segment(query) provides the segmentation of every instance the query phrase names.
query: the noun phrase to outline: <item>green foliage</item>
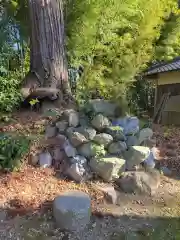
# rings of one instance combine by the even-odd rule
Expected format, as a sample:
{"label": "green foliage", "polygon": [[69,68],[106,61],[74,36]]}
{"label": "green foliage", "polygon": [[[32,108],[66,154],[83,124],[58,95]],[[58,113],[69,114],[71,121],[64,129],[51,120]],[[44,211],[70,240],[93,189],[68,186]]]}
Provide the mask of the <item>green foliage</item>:
{"label": "green foliage", "polygon": [[102,157],[105,156],[106,152],[103,145],[101,145],[93,144],[92,147],[94,153],[95,151],[96,155],[94,156],[98,157]]}
{"label": "green foliage", "polygon": [[4,77],[1,77],[0,75],[0,111],[3,112],[9,112],[13,110],[13,108],[18,106],[21,100],[21,95],[19,90],[19,86],[20,82],[19,75],[17,72],[13,72],[8,75]]}
{"label": "green foliage", "polygon": [[30,143],[30,139],[29,141],[25,136],[13,137],[15,136],[3,135],[1,133],[0,140],[0,165],[1,169],[7,169],[11,171],[13,171],[18,170],[21,164],[21,160],[24,155],[28,152]]}
{"label": "green foliage", "polygon": [[177,8],[177,1],[162,0],[157,0],[146,1],[142,0],[130,1],[121,1],[117,0],[109,1],[104,0],[96,1],[85,1],[79,0],[74,3],[68,2],[72,8],[68,7],[68,13],[67,17],[68,21],[68,33],[67,44],[70,63],[75,66],[81,64],[85,66],[84,76],[79,82],[77,89],[77,100],[90,98],[93,96],[97,97],[101,96],[107,99],[113,99],[126,109],[129,102],[130,111],[138,114],[143,110],[149,110],[153,107],[154,101],[153,97],[154,91],[153,86],[146,82],[135,78],[147,65],[150,62],[155,59],[158,60],[168,59],[180,54],[179,13],[176,12]]}
{"label": "green foliage", "polygon": [[122,1],[118,0],[103,0],[95,1],[96,0],[87,1],[79,0],[73,3],[70,0],[67,17],[67,31],[68,29],[67,42],[68,52],[70,63],[73,65],[83,64],[85,68],[84,76],[79,83],[78,89],[81,94],[89,96],[91,92],[97,88],[101,95],[108,99],[118,99],[122,101],[126,98],[127,91],[134,80],[134,76],[144,69],[147,63],[153,58],[154,50],[154,43],[159,39],[161,30],[164,25],[164,19],[168,18],[170,14],[176,7],[176,0],[136,0],[132,2],[131,0]]}
{"label": "green foliage", "polygon": [[170,60],[175,57],[180,56],[180,30],[179,32],[180,26],[180,15],[178,14],[171,14],[166,20],[164,25],[161,31],[161,35],[157,43],[156,42],[155,53],[154,58],[157,60]]}

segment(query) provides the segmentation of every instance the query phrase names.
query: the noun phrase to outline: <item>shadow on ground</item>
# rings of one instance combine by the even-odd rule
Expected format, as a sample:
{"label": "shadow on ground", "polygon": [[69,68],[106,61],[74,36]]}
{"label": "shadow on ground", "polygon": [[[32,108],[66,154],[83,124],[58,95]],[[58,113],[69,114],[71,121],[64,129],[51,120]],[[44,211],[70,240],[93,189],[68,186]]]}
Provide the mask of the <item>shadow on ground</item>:
{"label": "shadow on ground", "polygon": [[[70,233],[58,229],[53,218],[52,211],[52,202],[46,202],[38,209],[33,209],[33,211],[29,209],[22,209],[21,216],[17,216],[17,212],[13,211],[13,207],[15,209],[21,208],[21,203],[16,199],[9,202],[9,209],[1,209],[0,214],[1,221],[0,226],[0,240],[11,239],[28,240],[32,239],[37,240],[48,240],[52,239],[57,240],[69,240],[67,239],[76,240],[124,240],[139,239],[165,240],[166,238],[169,240],[180,240],[180,218],[176,217],[143,217],[135,215],[123,215],[119,217],[113,217],[108,214],[103,214],[103,216],[94,212],[91,218],[91,221],[84,231],[76,233]],[[7,215],[3,215],[6,211]]]}

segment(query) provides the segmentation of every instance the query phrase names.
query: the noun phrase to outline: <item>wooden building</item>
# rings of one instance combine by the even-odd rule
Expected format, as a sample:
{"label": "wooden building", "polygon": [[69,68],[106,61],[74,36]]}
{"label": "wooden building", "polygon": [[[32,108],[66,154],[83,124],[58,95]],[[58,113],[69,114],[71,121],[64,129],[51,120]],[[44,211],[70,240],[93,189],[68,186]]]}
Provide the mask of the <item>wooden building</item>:
{"label": "wooden building", "polygon": [[155,93],[154,116],[154,121],[160,123],[165,124],[169,124],[180,125],[180,57],[178,57],[171,61],[165,63],[161,63],[155,64],[148,69],[145,73],[145,78],[150,79],[154,82],[155,86]]}

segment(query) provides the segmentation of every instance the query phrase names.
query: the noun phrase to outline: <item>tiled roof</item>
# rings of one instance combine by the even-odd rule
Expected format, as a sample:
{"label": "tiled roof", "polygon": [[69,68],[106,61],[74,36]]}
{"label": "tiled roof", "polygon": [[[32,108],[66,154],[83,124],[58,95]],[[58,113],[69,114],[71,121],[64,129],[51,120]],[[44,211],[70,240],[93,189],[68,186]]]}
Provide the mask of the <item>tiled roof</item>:
{"label": "tiled roof", "polygon": [[157,63],[153,65],[148,69],[145,71],[144,75],[152,75],[158,73],[167,72],[176,70],[180,70],[180,57],[178,57],[172,60],[173,61]]}

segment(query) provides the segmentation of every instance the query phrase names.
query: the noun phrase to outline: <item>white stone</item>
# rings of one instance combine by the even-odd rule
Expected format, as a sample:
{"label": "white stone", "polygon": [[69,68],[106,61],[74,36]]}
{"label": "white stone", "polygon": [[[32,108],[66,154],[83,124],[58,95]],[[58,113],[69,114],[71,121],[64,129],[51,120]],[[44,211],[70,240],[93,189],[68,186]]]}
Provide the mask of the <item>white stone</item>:
{"label": "white stone", "polygon": [[78,232],[84,229],[86,225],[90,222],[91,212],[91,200],[89,196],[85,193],[80,191],[73,190],[75,191],[68,191],[61,194],[60,196],[56,197],[53,203],[53,214],[57,225],[60,229],[70,231],[76,231]]}

